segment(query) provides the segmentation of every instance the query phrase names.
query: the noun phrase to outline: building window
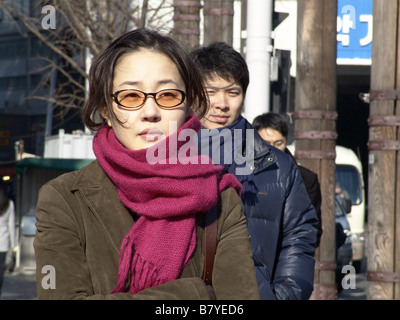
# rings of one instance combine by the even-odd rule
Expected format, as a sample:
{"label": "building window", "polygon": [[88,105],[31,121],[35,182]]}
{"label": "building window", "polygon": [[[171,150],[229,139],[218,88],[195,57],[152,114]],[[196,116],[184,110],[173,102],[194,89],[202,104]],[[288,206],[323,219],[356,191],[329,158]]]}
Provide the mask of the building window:
{"label": "building window", "polygon": [[14,39],[6,41],[1,41],[0,44],[0,59],[8,59],[23,58],[27,58],[27,49],[26,40],[22,38],[18,38],[20,39]]}
{"label": "building window", "polygon": [[0,91],[23,90],[26,89],[27,85],[27,78],[24,76],[20,76],[18,77],[17,77],[0,78]]}

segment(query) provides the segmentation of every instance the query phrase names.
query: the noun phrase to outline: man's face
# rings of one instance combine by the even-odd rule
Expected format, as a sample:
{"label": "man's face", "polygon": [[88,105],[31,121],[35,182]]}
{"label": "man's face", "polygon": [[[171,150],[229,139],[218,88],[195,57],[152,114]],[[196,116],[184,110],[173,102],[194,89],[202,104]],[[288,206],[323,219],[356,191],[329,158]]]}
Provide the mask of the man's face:
{"label": "man's face", "polygon": [[285,151],[287,143],[287,139],[277,130],[268,127],[263,129],[258,130],[258,132],[263,140],[267,142],[269,144],[281,150],[281,151]]}
{"label": "man's face", "polygon": [[206,80],[206,88],[210,102],[210,108],[206,115],[200,120],[206,129],[213,129],[225,127],[233,123],[240,115],[242,110],[244,97],[242,87],[237,83],[232,81],[228,81],[216,76],[213,80],[209,79]]}

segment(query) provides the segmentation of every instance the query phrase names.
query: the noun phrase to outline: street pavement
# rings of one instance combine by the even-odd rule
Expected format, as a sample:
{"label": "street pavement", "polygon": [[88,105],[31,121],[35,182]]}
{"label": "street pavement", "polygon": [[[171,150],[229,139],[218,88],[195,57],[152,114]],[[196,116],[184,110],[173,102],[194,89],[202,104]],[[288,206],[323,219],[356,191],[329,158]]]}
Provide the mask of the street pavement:
{"label": "street pavement", "polygon": [[337,299],[340,300],[366,300],[366,296],[367,282],[366,277],[364,273],[360,273],[356,275],[356,287],[353,289],[346,289],[348,290],[343,289],[341,293],[338,294]]}
{"label": "street pavement", "polygon": [[12,272],[6,272],[4,276],[3,286],[1,295],[0,300],[37,300],[36,283],[36,276],[34,271],[20,271],[16,270]]}
{"label": "street pavement", "polygon": [[[0,300],[37,300],[36,283],[35,271],[24,271],[22,272],[17,270],[13,272],[7,272],[4,277],[2,294]],[[364,273],[356,274],[356,288],[344,290],[338,294],[337,299],[340,300],[366,300],[366,290],[367,282]]]}

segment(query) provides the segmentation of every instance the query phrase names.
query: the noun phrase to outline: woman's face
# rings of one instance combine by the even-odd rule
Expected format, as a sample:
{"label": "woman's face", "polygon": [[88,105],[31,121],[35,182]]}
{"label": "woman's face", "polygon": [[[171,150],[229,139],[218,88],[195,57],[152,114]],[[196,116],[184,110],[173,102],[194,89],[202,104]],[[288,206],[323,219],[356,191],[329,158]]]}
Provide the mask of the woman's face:
{"label": "woman's face", "polygon": [[[177,108],[170,110],[161,109],[155,101],[153,96],[149,96],[144,104],[139,110],[125,110],[113,101],[112,108],[116,115],[122,122],[121,124],[114,120],[107,119],[108,125],[112,127],[117,138],[127,149],[136,150],[147,148],[165,138],[181,127],[185,121],[187,113],[186,100]],[[135,52],[124,55],[120,58],[114,70],[113,89],[113,93],[120,90],[129,89],[136,89],[148,93],[154,93],[166,89],[177,89],[185,91],[185,84],[179,73],[178,69],[171,59],[162,53],[141,49]]]}

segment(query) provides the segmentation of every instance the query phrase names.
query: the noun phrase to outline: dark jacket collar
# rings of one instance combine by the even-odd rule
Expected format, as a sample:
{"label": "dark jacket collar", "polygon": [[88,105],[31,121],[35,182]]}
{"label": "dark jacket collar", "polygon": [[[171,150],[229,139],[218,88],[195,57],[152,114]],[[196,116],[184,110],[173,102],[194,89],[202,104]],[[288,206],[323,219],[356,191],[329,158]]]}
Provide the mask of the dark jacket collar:
{"label": "dark jacket collar", "polygon": [[[265,169],[271,165],[276,163],[277,159],[272,147],[264,141],[252,125],[246,120],[246,130],[254,130],[254,168],[253,173],[255,174]],[[247,144],[247,138],[246,141]]]}

